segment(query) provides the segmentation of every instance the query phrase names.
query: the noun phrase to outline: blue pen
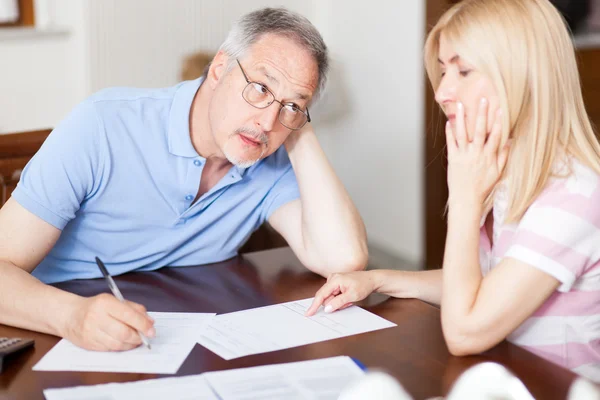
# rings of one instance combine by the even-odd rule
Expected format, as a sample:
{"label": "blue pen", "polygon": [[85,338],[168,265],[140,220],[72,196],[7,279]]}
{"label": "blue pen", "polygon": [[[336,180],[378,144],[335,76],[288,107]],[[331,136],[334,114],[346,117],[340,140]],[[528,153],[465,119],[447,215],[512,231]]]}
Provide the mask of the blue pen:
{"label": "blue pen", "polygon": [[[111,291],[116,298],[121,302],[125,302],[125,300],[117,286],[107,270],[103,262],[97,257],[94,258],[96,262],[107,282]],[[152,349],[148,340],[142,332],[138,330],[138,333],[144,345],[149,349]]]}

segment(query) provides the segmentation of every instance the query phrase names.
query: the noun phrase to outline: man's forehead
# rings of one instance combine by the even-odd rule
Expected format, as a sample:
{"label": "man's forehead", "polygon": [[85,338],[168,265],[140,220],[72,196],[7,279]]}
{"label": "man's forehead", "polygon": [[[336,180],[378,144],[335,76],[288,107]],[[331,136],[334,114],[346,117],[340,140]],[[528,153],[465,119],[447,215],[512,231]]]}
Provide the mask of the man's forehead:
{"label": "man's forehead", "polygon": [[290,86],[290,89],[303,97],[310,97],[317,87],[318,83],[318,66],[311,54],[291,39],[270,35],[262,38],[252,46],[245,60],[244,68],[248,68],[251,72],[260,74],[272,84]]}

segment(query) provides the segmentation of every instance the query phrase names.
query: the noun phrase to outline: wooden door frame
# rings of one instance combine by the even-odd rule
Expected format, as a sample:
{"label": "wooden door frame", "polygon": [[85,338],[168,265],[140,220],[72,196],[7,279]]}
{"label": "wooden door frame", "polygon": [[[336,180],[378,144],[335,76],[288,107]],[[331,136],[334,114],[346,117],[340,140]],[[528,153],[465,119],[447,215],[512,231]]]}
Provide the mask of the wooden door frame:
{"label": "wooden door frame", "polygon": [[[448,194],[446,175],[447,165],[447,158],[445,148],[444,117],[434,98],[434,94],[427,76],[425,82],[425,130],[424,167],[425,171],[424,194],[425,201],[424,260],[424,265],[426,269],[440,268],[442,264],[447,227],[445,215],[445,210]],[[430,31],[440,17],[457,0],[426,0],[426,34]]]}

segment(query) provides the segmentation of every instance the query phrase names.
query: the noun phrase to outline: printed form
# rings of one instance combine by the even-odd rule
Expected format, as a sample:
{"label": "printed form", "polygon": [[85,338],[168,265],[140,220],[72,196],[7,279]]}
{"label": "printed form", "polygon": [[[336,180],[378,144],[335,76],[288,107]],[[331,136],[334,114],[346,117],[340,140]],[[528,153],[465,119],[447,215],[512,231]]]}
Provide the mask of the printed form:
{"label": "printed form", "polygon": [[312,302],[312,298],[274,305],[219,315],[210,320],[208,324],[201,334],[198,343],[227,360],[233,359],[249,355],[274,351],[372,331],[396,326],[397,325],[357,306],[352,306],[343,310],[332,313],[324,313],[322,306],[315,316],[305,318],[304,314]]}

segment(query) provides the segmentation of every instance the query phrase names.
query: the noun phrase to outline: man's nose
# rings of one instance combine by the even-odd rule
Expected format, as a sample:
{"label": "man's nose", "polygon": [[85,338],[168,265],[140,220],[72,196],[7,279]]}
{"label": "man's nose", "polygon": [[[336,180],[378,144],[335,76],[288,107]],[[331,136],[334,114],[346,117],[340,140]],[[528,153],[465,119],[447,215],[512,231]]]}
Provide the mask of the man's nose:
{"label": "man's nose", "polygon": [[261,109],[256,120],[256,124],[261,130],[265,132],[269,132],[273,130],[273,129],[279,121],[278,120],[281,107],[279,103],[273,102],[271,105],[263,109]]}

